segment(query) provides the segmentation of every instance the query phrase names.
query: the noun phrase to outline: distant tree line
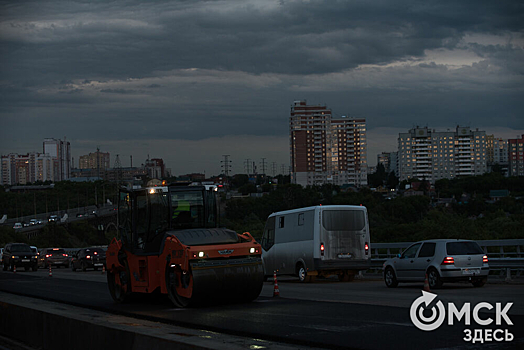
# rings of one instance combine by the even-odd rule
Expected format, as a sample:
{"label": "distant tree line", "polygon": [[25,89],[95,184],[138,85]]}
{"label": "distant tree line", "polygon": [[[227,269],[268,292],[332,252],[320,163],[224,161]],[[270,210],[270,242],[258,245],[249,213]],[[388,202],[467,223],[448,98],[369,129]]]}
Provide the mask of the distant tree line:
{"label": "distant tree line", "polygon": [[[450,180],[438,180],[433,191],[426,191],[427,195],[407,197],[399,196],[392,198],[365,188],[357,192],[342,192],[339,187],[330,185],[303,188],[296,185],[287,185],[279,186],[267,195],[260,198],[247,198],[235,199],[227,202],[224,223],[237,231],[248,231],[260,238],[267,218],[273,212],[321,204],[326,205],[332,204],[363,205],[368,209],[372,242],[394,242],[436,238],[495,239],[524,238],[524,177],[505,178],[496,172],[479,176]],[[511,195],[492,204],[489,200],[489,191],[501,189],[508,189]],[[438,199],[444,197],[457,198],[446,207],[438,205]],[[466,194],[469,200],[465,202],[457,200]]]}
{"label": "distant tree line", "polygon": [[[267,179],[258,184],[252,184],[246,176],[235,176],[230,179],[231,186],[241,192],[247,188],[246,194],[261,191],[267,192],[263,197],[249,197],[225,200],[225,210],[222,214],[221,224],[238,232],[248,231],[256,237],[261,237],[267,217],[274,212],[310,206],[335,204],[364,205],[368,210],[372,242],[388,242],[411,241],[434,238],[499,239],[524,238],[524,177],[506,178],[496,172],[480,176],[436,181],[434,191],[427,191],[427,195],[410,197],[383,195],[366,188],[356,191],[343,191],[339,186],[329,185],[303,187],[289,183],[289,177],[282,177],[275,185]],[[22,213],[30,216],[36,204],[37,213],[45,212],[46,202],[48,211],[54,206],[66,209],[68,200],[71,208],[81,205],[92,205],[96,202],[101,203],[104,195],[116,204],[116,186],[105,183],[82,183],[60,182],[52,189],[37,192],[17,193],[0,191],[0,207],[4,213]],[[114,235],[114,230],[106,236],[86,222],[63,225],[47,225],[37,237],[31,240],[7,226],[0,226],[0,246],[13,241],[27,242],[40,247],[52,246],[73,247],[108,244]],[[491,190],[508,190],[510,195],[493,203],[488,195]],[[440,198],[456,198],[447,206],[438,205]],[[468,201],[460,201],[465,195]],[[400,183],[399,187],[404,188],[405,183]]]}

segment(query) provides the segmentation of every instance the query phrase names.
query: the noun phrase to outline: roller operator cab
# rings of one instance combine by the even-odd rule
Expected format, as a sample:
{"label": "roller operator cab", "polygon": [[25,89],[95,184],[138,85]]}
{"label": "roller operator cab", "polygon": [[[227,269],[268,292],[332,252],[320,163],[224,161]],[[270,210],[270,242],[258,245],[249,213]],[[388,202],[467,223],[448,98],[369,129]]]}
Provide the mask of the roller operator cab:
{"label": "roller operator cab", "polygon": [[302,283],[312,281],[318,276],[338,275],[340,281],[350,281],[354,279],[355,274],[370,267],[370,237],[367,210],[365,206],[339,205],[328,205],[303,208],[273,213],[268,217],[261,242],[263,251],[262,255],[265,277],[270,276],[274,273],[288,275],[296,275]]}
{"label": "roller operator cab", "polygon": [[108,284],[111,295],[116,302],[126,302],[133,293],[150,293],[157,291],[167,295],[176,307],[183,307],[205,301],[250,301],[257,298],[262,288],[263,280],[263,271],[261,257],[261,247],[248,232],[240,234],[228,229],[218,227],[218,209],[216,193],[213,187],[197,186],[177,186],[173,185],[135,190],[121,190],[118,213],[120,240],[113,239],[106,253],[107,272]]}

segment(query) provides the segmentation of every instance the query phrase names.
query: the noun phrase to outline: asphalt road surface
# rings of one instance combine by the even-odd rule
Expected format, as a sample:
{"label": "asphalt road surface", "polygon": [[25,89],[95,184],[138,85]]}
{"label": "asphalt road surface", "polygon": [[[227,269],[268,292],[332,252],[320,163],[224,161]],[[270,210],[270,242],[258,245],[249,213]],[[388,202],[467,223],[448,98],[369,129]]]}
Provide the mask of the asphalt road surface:
{"label": "asphalt road surface", "polygon": [[[408,349],[465,348],[487,347],[504,349],[524,347],[524,303],[523,298],[524,284],[488,284],[482,288],[474,288],[466,283],[445,285],[443,289],[436,291],[437,297],[433,302],[442,301],[445,306],[452,301],[459,309],[464,302],[470,302],[472,308],[481,301],[493,304],[513,302],[513,306],[509,309],[508,316],[513,324],[479,326],[474,322],[468,327],[463,320],[450,327],[446,322],[435,331],[422,331],[414,326],[410,317],[410,305],[421,296],[421,284],[402,285],[395,289],[387,289],[382,281],[359,281],[344,283],[333,280],[323,280],[310,284],[300,284],[293,278],[279,279],[280,298],[272,298],[273,283],[265,283],[260,297],[252,303],[222,305],[218,303],[203,307],[183,309],[174,308],[164,295],[149,295],[141,297],[128,304],[114,304],[108,292],[105,276],[98,272],[74,272],[64,269],[53,269],[53,277],[48,277],[48,270],[33,272],[0,272],[0,290],[115,313],[183,326],[296,344],[330,348],[357,348],[361,349],[404,348]],[[510,342],[473,343],[464,341],[464,329],[485,329],[508,329],[515,338]],[[490,311],[484,308],[479,315],[481,319],[495,318],[494,309]],[[426,318],[431,318],[430,309],[421,313]]]}

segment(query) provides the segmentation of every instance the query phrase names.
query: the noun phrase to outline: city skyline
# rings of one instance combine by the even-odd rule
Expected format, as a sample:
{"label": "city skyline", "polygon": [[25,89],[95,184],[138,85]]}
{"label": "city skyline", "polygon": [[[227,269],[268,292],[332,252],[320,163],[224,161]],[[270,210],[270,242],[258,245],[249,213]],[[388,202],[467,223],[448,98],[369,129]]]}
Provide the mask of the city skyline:
{"label": "city skyline", "polygon": [[503,3],[487,1],[384,2],[280,1],[247,1],[240,4],[231,1],[157,2],[91,3],[87,6],[73,1],[6,2],[0,12],[0,93],[0,154],[40,152],[43,138],[68,139],[74,160],[97,149],[111,154],[111,167],[118,153],[123,166],[128,166],[130,154],[136,167],[149,156],[163,158],[174,174],[197,172],[219,175],[222,155],[231,154],[231,173],[244,173],[244,159],[273,162],[289,165],[288,115],[293,100],[307,100],[309,104],[325,104],[331,108],[335,117],[366,118],[369,165],[375,165],[377,153],[396,151],[398,135],[418,125],[444,131],[461,125],[486,131],[487,135],[508,139],[524,134],[523,101],[524,43],[523,6],[516,2]]}

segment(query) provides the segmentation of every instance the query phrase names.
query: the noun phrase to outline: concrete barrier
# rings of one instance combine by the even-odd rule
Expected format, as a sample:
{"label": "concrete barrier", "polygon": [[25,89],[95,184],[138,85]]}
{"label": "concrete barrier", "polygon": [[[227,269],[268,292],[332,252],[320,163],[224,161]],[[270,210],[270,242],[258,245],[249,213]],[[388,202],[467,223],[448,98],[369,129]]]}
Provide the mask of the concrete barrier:
{"label": "concrete barrier", "polygon": [[111,349],[124,349],[128,350],[149,349],[155,350],[174,349],[227,349],[266,348],[288,350],[296,348],[290,345],[193,329],[117,315],[73,306],[0,292],[0,334],[6,337],[23,343],[34,348],[45,349],[62,349],[71,348],[76,350]]}

